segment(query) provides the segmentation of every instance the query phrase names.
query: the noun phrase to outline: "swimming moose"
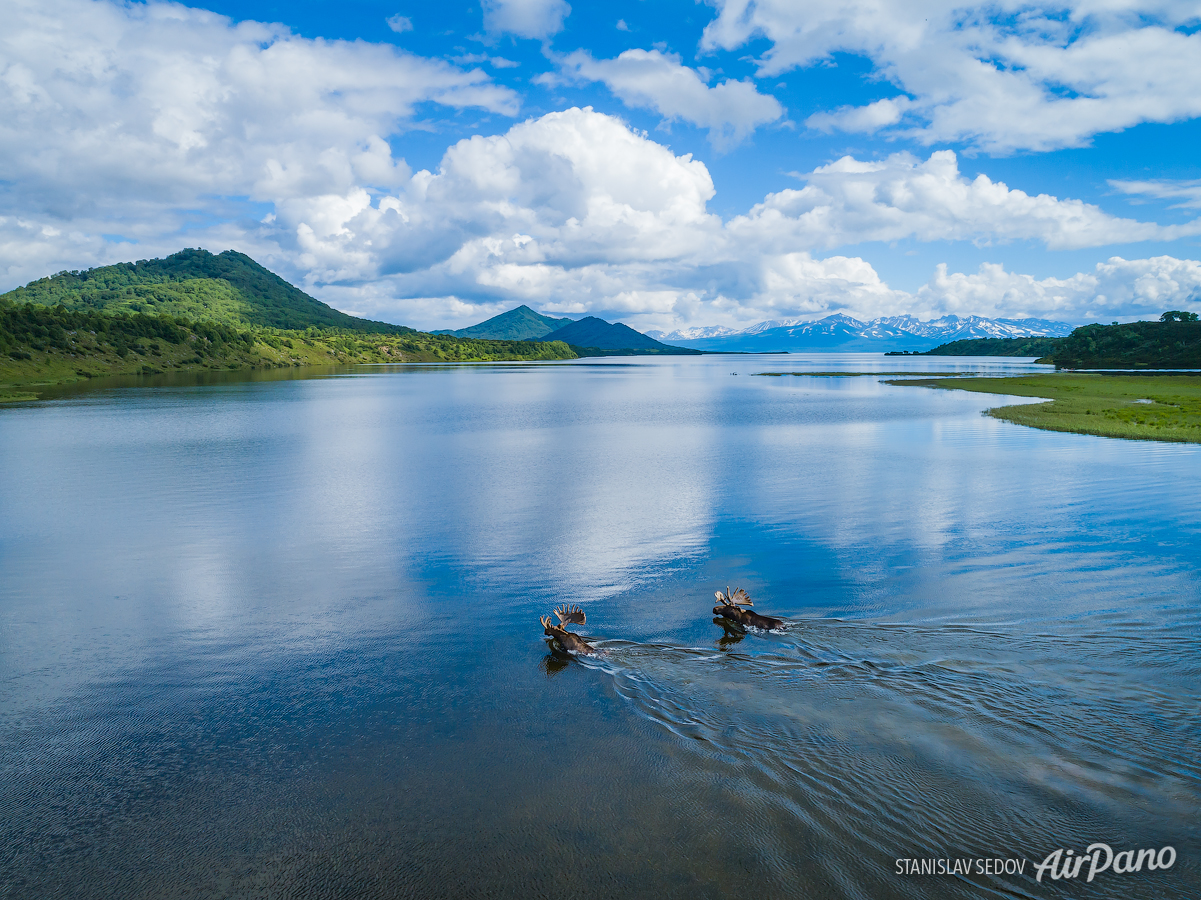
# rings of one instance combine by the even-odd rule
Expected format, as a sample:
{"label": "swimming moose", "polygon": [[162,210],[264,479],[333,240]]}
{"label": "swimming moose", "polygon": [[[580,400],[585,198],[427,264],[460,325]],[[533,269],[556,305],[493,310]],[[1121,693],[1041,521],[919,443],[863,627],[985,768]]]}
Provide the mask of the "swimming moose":
{"label": "swimming moose", "polygon": [[589,655],[597,653],[585,640],[575,633],[566,630],[566,626],[570,624],[584,624],[586,620],[586,615],[580,606],[573,607],[566,605],[554,609],[554,614],[559,618],[559,625],[553,624],[549,616],[540,617],[540,621],[544,628],[545,634],[552,637],[559,648],[565,652]]}
{"label": "swimming moose", "polygon": [[720,604],[713,609],[713,614],[731,623],[744,627],[748,626],[766,630],[780,629],[784,623],[780,618],[761,615],[751,610],[741,608],[752,606],[753,603],[746,592],[740,588],[733,591],[727,586],[725,595],[720,590],[714,593]]}

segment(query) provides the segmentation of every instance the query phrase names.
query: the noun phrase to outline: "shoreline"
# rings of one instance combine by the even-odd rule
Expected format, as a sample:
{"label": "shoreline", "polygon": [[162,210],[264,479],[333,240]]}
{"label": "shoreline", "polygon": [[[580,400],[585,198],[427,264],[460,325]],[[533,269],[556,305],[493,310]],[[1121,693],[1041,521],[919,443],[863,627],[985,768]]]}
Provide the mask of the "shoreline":
{"label": "shoreline", "polygon": [[1033,375],[989,377],[962,376],[918,379],[889,379],[884,383],[900,386],[913,386],[1013,396],[1044,398],[1044,403],[994,407],[985,411],[988,416],[1036,429],[1092,435],[1111,438],[1201,444],[1201,378],[1196,375],[1131,375],[1118,378],[1103,374],[1061,372]]}
{"label": "shoreline", "polygon": [[[386,364],[524,362],[569,360],[579,358],[568,346],[558,342],[532,345],[522,354],[515,345],[527,342],[494,342],[427,339],[428,335],[309,335],[301,333],[249,333],[247,344],[236,346],[230,344],[197,353],[198,342],[192,336],[178,344],[145,338],[130,344],[123,355],[93,339],[86,342],[83,335],[69,334],[69,348],[46,347],[23,356],[0,358],[0,403],[35,401],[47,391],[96,379],[183,374],[247,373]],[[471,352],[483,344],[489,352]]]}

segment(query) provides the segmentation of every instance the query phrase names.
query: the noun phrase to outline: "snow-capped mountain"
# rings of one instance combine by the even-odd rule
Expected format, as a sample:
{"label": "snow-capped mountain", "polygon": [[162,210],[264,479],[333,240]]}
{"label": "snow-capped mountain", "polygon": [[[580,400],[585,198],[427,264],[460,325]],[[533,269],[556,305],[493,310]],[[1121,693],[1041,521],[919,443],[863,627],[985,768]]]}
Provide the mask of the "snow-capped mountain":
{"label": "snow-capped mountain", "polygon": [[[697,327],[678,330],[671,333],[674,339],[683,340],[694,340],[719,337],[741,333],[737,330],[724,326],[708,326],[706,327]],[[657,340],[666,333],[659,331],[647,331],[646,335]]]}
{"label": "snow-capped mountain", "polygon": [[951,341],[975,338],[1004,338],[1046,336],[1066,336],[1074,329],[1070,324],[1040,319],[991,319],[977,316],[961,317],[950,315],[924,322],[912,316],[883,317],[864,322],[840,313],[815,320],[766,321],[742,330],[735,330],[719,326],[685,329],[668,333],[653,331],[646,333],[660,342],[708,350],[736,350],[746,352],[821,350],[852,351],[923,350]]}
{"label": "snow-capped mountain", "polygon": [[1073,327],[1065,323],[1031,318],[1021,319],[992,319],[976,316],[961,317],[950,315],[924,323],[912,316],[899,316],[879,318],[868,324],[882,323],[916,335],[937,338],[943,342],[955,340],[977,338],[1056,337],[1069,335]]}

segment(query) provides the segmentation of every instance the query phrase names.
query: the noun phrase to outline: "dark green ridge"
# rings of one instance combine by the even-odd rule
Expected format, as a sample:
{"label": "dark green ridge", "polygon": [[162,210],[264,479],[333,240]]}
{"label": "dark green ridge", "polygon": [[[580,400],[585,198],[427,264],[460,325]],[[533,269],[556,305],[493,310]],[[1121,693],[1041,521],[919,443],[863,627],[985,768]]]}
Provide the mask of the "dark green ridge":
{"label": "dark green ridge", "polygon": [[522,305],[476,325],[457,330],[443,330],[432,332],[436,334],[448,334],[458,337],[484,339],[526,341],[543,339],[552,332],[574,321],[567,318],[553,318],[538,313],[526,305]]}
{"label": "dark green ridge", "polygon": [[670,352],[680,348],[672,348],[653,339],[621,323],[612,324],[592,315],[564,326],[539,339],[545,341],[560,340],[574,347],[591,348],[602,350],[618,350],[622,349]]}
{"label": "dark green ridge", "polygon": [[1022,338],[989,338],[960,340],[941,345],[930,350],[908,355],[1017,357],[1041,357],[1051,355],[1064,338],[1046,337],[1024,337]]}
{"label": "dark green ridge", "polygon": [[675,356],[692,355],[705,355],[712,352],[666,345],[661,348],[608,348],[584,347],[577,345],[567,345],[578,358],[605,357],[638,356],[671,355]]}
{"label": "dark green ridge", "polygon": [[186,249],[162,259],[143,260],[80,271],[66,271],[35,281],[1,296],[10,301],[94,312],[164,314],[179,318],[217,322],[234,326],[264,326],[282,329],[331,328],[363,333],[399,334],[411,332],[410,328],[351,316],[313,298],[242,253],[230,250],[215,255],[202,249]]}
{"label": "dark green ridge", "polygon": [[1120,325],[1090,325],[1075,329],[1068,337],[1061,339],[1052,353],[1044,360],[1064,369],[1122,369],[1151,368],[1170,369],[1201,368],[1201,321],[1197,321],[1197,314],[1177,311],[1165,312],[1160,322],[1137,322]]}

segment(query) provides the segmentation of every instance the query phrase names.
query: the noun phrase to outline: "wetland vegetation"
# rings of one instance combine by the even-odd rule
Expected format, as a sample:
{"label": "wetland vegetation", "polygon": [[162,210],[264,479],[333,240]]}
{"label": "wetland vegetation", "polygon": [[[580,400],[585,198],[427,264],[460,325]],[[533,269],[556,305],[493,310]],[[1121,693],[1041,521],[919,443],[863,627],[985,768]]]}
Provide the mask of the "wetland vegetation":
{"label": "wetland vegetation", "polygon": [[910,377],[933,376],[948,378],[957,376],[953,373],[943,371],[925,372],[919,372],[902,370],[894,371],[844,371],[833,370],[829,371],[798,371],[764,372],[754,373],[755,376],[773,377],[790,376],[827,377],[902,376]]}
{"label": "wetland vegetation", "polygon": [[1010,377],[965,377],[892,380],[889,384],[953,389],[1013,396],[1049,398],[1046,403],[997,407],[986,411],[993,417],[1040,429],[1129,439],[1186,442],[1201,442],[1201,375],[1109,375],[1082,373],[1051,373]]}

